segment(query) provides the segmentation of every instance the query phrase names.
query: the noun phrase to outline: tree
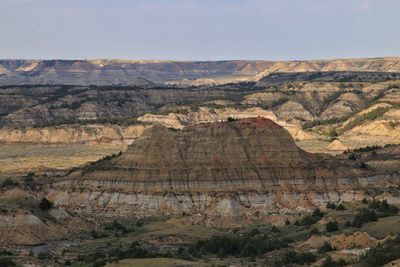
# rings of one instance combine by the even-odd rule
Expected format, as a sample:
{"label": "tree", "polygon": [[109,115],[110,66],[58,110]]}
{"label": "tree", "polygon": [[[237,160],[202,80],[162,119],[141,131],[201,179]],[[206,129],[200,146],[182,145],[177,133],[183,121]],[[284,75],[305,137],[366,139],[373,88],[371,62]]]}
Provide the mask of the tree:
{"label": "tree", "polygon": [[352,154],[349,155],[348,159],[351,160],[355,161],[357,159],[356,155],[352,153]]}
{"label": "tree", "polygon": [[336,210],[340,211],[345,210],[346,210],[345,206],[341,203],[336,207]]}
{"label": "tree", "polygon": [[53,204],[53,203],[48,200],[48,199],[44,197],[39,204],[39,208],[43,210],[47,210],[52,208]]}
{"label": "tree", "polygon": [[318,235],[319,233],[318,229],[316,227],[312,227],[314,228],[311,228],[310,233],[312,235]]}
{"label": "tree", "polygon": [[318,253],[323,253],[328,252],[333,250],[332,245],[331,247],[330,243],[326,242],[318,249]]}
{"label": "tree", "polygon": [[317,208],[317,209],[313,211],[312,215],[314,218],[318,218],[318,219],[322,218],[324,214],[320,211],[321,210]]}
{"label": "tree", "polygon": [[330,202],[328,202],[326,206],[327,209],[335,209],[336,207],[334,203]]}
{"label": "tree", "polygon": [[326,225],[326,230],[327,232],[331,232],[338,231],[339,230],[338,225],[336,221],[329,221]]}

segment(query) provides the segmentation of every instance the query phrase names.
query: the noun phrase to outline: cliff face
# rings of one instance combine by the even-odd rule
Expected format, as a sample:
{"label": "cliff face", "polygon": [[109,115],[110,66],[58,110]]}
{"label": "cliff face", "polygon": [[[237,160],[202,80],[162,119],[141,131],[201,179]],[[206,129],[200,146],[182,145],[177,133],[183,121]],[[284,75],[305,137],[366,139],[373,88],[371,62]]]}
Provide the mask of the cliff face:
{"label": "cliff face", "polygon": [[296,146],[291,136],[284,128],[265,118],[252,118],[224,123],[203,124],[187,127],[182,130],[174,130],[159,126],[151,127],[120,156],[84,167],[59,181],[48,196],[58,204],[80,208],[87,212],[96,212],[100,210],[106,213],[156,215],[189,213],[195,223],[224,224],[229,217],[234,221],[247,220],[265,220],[272,212],[296,212],[310,209],[330,201],[349,201],[363,198],[361,186],[376,185],[379,178],[380,183],[386,183],[387,179],[345,161],[339,161],[331,157],[307,153]]}
{"label": "cliff face", "polygon": [[88,143],[92,144],[118,142],[122,142],[130,144],[135,139],[143,133],[147,126],[139,124],[135,125],[125,126],[112,125],[108,124],[103,125],[97,124],[91,124],[89,125],[66,125],[42,128],[14,129],[0,128],[0,143],[24,143],[43,144]]}
{"label": "cliff face", "polygon": [[384,72],[400,72],[400,58],[373,58],[371,59],[348,59],[326,60],[300,61],[214,61],[192,62],[156,61],[110,60],[0,60],[0,85],[23,84],[63,84],[86,85],[151,85],[150,81],[163,82],[186,83],[187,79],[200,79],[192,82],[209,83],[222,81],[227,82],[237,80],[250,80],[255,81],[271,73],[280,72],[312,72],[323,71],[340,72],[347,71],[352,72],[356,71],[363,72],[367,71]]}

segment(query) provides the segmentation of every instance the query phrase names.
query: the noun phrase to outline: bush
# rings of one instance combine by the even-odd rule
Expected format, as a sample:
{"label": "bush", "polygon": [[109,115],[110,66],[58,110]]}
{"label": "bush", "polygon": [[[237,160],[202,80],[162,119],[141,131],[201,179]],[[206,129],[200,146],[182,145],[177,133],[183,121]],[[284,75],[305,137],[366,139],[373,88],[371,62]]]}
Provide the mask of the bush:
{"label": "bush", "polygon": [[93,262],[92,267],[100,267],[105,266],[107,262],[103,259],[99,258],[97,259],[96,259],[94,263]]}
{"label": "bush", "polygon": [[371,121],[376,119],[385,114],[389,109],[390,108],[386,108],[380,107],[379,108],[359,116],[354,119],[348,123],[343,127],[342,131],[344,132],[350,130],[355,127],[361,124],[366,121]]}
{"label": "bush", "polygon": [[340,259],[336,261],[334,261],[329,255],[323,262],[320,266],[323,267],[336,267],[345,266],[347,264],[345,260],[344,259]]}
{"label": "bush", "polygon": [[16,263],[11,259],[7,257],[1,257],[0,260],[0,267],[3,267],[16,266]]}
{"label": "bush", "polygon": [[368,207],[375,210],[379,213],[379,217],[385,217],[397,214],[398,213],[398,209],[396,206],[388,204],[386,200],[380,201],[376,200],[372,200],[369,204]]}
{"label": "bush", "polygon": [[18,182],[13,180],[14,179],[8,178],[6,179],[1,183],[0,187],[4,188],[8,187],[7,188],[18,186],[19,184]]}
{"label": "bush", "polygon": [[312,263],[316,261],[316,257],[313,253],[307,252],[300,252],[300,253],[293,251],[289,251],[285,253],[281,261],[281,263],[286,264],[308,264]]}
{"label": "bush", "polygon": [[316,251],[319,253],[323,253],[328,252],[333,250],[332,245],[331,247],[330,243],[326,242]]}
{"label": "bush", "polygon": [[357,156],[353,153],[349,155],[348,158],[350,160],[355,161],[357,158]]}
{"label": "bush", "polygon": [[203,251],[207,253],[211,253],[221,255],[228,255],[245,257],[258,256],[274,250],[282,248],[287,246],[288,242],[286,240],[276,239],[268,239],[263,236],[256,235],[258,236],[244,235],[246,236],[215,236],[204,240],[200,240],[196,243],[192,249],[192,251]]}
{"label": "bush", "polygon": [[46,253],[41,252],[41,254],[40,252],[37,256],[38,259],[43,260],[48,258],[48,254]]}
{"label": "bush", "polygon": [[318,220],[322,218],[324,214],[320,211],[321,210],[317,208],[317,209],[313,211],[312,216],[317,219],[318,219]]}
{"label": "bush", "polygon": [[334,203],[330,202],[328,202],[326,206],[327,209],[335,209],[336,207]]}
{"label": "bush", "polygon": [[[307,215],[302,218],[298,223],[300,225],[304,226],[308,226],[314,224],[322,218],[324,214],[317,208],[316,211],[315,209],[311,215]],[[295,224],[296,226],[296,223]]]}
{"label": "bush", "polygon": [[400,238],[399,236],[393,240],[389,240],[383,244],[373,248],[369,249],[360,259],[360,266],[367,267],[381,266],[394,260],[400,258]]}
{"label": "bush", "polygon": [[290,225],[291,223],[288,219],[285,221],[285,225]]}
{"label": "bush", "polygon": [[361,202],[364,204],[368,204],[368,200],[365,198],[363,198]]}
{"label": "bush", "polygon": [[345,206],[341,203],[336,207],[336,210],[341,211],[346,210]]}
{"label": "bush", "polygon": [[330,221],[326,224],[325,228],[326,226],[326,230],[327,232],[331,232],[338,231],[339,230],[338,225],[336,221]]}
{"label": "bush", "polygon": [[315,227],[313,227],[310,231],[310,235],[318,235],[319,234],[319,230]]}
{"label": "bush", "polygon": [[11,252],[5,249],[1,249],[3,250],[0,250],[0,255],[4,256],[5,255],[10,256],[13,254]]}
{"label": "bush", "polygon": [[367,209],[363,208],[357,213],[353,220],[352,225],[354,227],[361,227],[363,223],[378,221],[377,217],[376,213],[372,210]]}
{"label": "bush", "polygon": [[48,200],[48,199],[44,197],[39,204],[39,208],[42,210],[45,210],[43,211],[51,209],[53,205],[53,203]]}

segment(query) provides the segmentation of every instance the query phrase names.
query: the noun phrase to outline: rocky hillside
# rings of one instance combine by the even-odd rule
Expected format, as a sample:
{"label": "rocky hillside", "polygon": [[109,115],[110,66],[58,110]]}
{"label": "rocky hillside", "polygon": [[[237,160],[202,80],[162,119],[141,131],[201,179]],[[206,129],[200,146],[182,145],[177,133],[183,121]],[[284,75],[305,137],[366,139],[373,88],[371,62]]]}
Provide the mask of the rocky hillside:
{"label": "rocky hillside", "polygon": [[184,84],[190,84],[189,80],[196,84],[201,83],[214,83],[238,81],[256,81],[263,77],[276,72],[363,72],[367,71],[384,72],[400,72],[400,58],[373,58],[371,59],[346,59],[303,61],[217,61],[191,62],[114,60],[0,60],[0,85],[25,84],[63,84],[86,85],[133,85],[148,86],[155,82],[168,82]]}
{"label": "rocky hillside", "polygon": [[378,178],[382,184],[389,178],[376,172],[357,161],[339,160],[332,157],[308,153],[297,147],[289,133],[285,129],[268,119],[262,118],[252,118],[222,123],[202,124],[177,130],[156,126],[149,129],[120,156],[110,157],[76,170],[56,183],[49,196],[57,205],[76,208],[89,213],[100,210],[112,214],[176,214],[184,214],[191,215],[194,223],[221,224],[246,220],[254,221],[266,219],[271,212],[296,212],[309,210],[316,206],[322,206],[328,201],[352,201],[363,197],[362,192],[354,193],[363,187],[374,186]]}

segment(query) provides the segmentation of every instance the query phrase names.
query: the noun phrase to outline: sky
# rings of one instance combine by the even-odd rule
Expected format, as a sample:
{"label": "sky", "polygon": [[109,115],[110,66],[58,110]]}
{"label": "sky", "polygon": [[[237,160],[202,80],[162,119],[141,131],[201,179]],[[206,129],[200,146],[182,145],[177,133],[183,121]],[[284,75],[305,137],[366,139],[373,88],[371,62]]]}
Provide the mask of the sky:
{"label": "sky", "polygon": [[0,0],[0,59],[31,59],[148,59],[171,60],[226,60],[230,59],[289,60],[371,57],[400,56],[400,0],[193,0]]}

